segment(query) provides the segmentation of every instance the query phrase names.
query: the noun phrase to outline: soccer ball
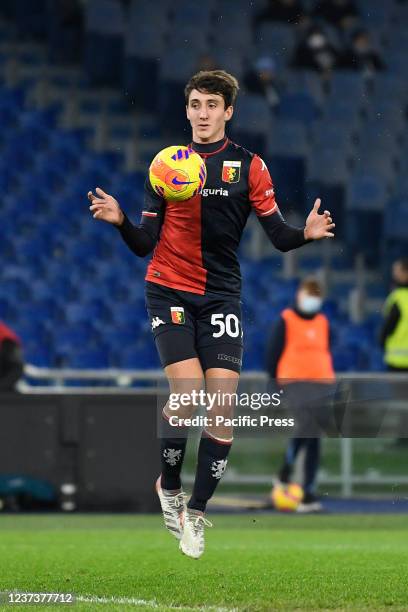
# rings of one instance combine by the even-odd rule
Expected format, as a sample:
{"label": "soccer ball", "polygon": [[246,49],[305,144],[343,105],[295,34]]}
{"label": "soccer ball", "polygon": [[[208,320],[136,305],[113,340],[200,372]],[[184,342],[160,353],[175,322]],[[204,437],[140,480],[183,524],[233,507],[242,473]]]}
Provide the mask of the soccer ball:
{"label": "soccer ball", "polygon": [[295,511],[303,499],[304,493],[302,487],[294,482],[288,485],[284,485],[280,484],[273,487],[271,494],[271,499],[276,510],[283,512],[291,512]]}
{"label": "soccer ball", "polygon": [[196,195],[201,193],[206,181],[207,175],[205,163],[198,153],[194,152],[191,148],[183,146],[170,146],[160,151],[154,158],[149,169],[149,180],[155,192],[167,200],[180,201],[187,200]]}

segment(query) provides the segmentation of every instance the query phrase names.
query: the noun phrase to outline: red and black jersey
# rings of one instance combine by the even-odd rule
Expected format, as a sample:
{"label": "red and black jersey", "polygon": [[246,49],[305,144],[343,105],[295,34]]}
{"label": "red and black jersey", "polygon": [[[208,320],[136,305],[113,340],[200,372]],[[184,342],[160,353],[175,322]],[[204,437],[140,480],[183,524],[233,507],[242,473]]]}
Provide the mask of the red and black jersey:
{"label": "red and black jersey", "polygon": [[[253,209],[274,244],[283,251],[300,246],[306,242],[301,229],[288,227],[280,214],[275,198],[273,185],[268,169],[260,157],[225,138],[220,142],[207,145],[192,143],[191,147],[204,158],[207,169],[207,180],[202,193],[186,201],[166,201],[156,194],[147,179],[145,186],[145,200],[140,227],[136,228],[126,219],[120,230],[129,247],[140,255],[146,254],[150,242],[157,243],[147,270],[146,280],[176,289],[203,295],[207,292],[217,293],[240,294],[241,280],[237,251],[241,237],[249,215]],[[146,248],[140,247],[141,243],[146,243]]]}
{"label": "red and black jersey", "polygon": [[15,344],[19,345],[21,344],[20,340],[16,334],[4,323],[0,320],[0,345],[5,341],[9,341]]}

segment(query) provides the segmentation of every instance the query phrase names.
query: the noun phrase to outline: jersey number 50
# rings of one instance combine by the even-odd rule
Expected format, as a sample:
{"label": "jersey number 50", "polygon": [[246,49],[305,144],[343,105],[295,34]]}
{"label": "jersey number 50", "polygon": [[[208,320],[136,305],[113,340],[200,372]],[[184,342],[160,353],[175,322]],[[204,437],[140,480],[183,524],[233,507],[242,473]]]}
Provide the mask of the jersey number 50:
{"label": "jersey number 50", "polygon": [[221,313],[219,314],[212,314],[211,319],[211,325],[219,327],[219,329],[212,334],[214,338],[218,338],[222,336],[226,333],[231,337],[235,338],[240,335],[240,325],[238,317],[234,314],[225,315]]}

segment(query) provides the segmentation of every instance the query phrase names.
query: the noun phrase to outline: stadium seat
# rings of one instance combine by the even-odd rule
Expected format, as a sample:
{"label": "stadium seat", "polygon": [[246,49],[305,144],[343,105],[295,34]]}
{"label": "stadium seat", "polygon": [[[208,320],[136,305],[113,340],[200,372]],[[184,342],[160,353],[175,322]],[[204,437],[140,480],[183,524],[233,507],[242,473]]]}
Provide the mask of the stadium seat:
{"label": "stadium seat", "polygon": [[93,326],[87,321],[80,321],[73,325],[63,325],[57,330],[50,330],[53,335],[53,345],[57,353],[62,354],[79,350],[84,346],[89,346],[96,343],[98,339],[98,337]]}
{"label": "stadium seat", "polygon": [[404,241],[408,244],[408,198],[406,193],[404,198],[399,198],[393,199],[386,203],[386,207],[390,212],[390,214],[385,215],[385,236],[386,240],[394,240]]}
{"label": "stadium seat", "polygon": [[348,165],[346,156],[343,150],[327,146],[323,148],[317,148],[315,154],[310,156],[308,160],[307,171],[308,180],[318,180],[322,183],[327,184],[343,184],[347,181],[350,174],[350,170]]}
{"label": "stadium seat", "polygon": [[260,25],[256,32],[255,43],[258,56],[265,55],[269,55],[276,60],[280,58],[287,64],[293,52],[295,41],[295,34],[294,30],[290,25],[281,23],[271,23],[265,22]]}
{"label": "stadium seat", "polygon": [[284,79],[284,88],[287,93],[305,93],[313,99],[317,107],[323,107],[325,102],[325,93],[323,89],[321,77],[316,72],[307,70],[291,70],[286,73]]}
{"label": "stadium seat", "polygon": [[272,119],[270,107],[263,96],[255,94],[244,94],[237,102],[236,115],[233,119],[233,124],[232,133],[235,140],[241,143],[248,149],[262,154],[265,149],[268,136],[271,130]]}
{"label": "stadium seat", "polygon": [[300,121],[307,125],[316,120],[319,116],[319,110],[312,96],[306,92],[301,93],[288,93],[281,95],[280,102],[278,109],[278,116],[285,120]]}
{"label": "stadium seat", "polygon": [[[44,347],[36,343],[34,344],[29,344],[24,346],[24,356],[26,363],[39,367],[44,368],[52,368],[57,366],[54,353],[50,346]],[[33,381],[31,384],[35,384]]]}
{"label": "stadium seat", "polygon": [[170,10],[173,3],[168,0],[159,0],[155,6],[151,5],[147,6],[143,4],[138,0],[131,0],[129,6],[126,16],[126,21],[127,27],[126,36],[129,40],[126,44],[133,44],[136,51],[138,35],[144,26],[150,29],[154,29],[158,36],[164,37],[169,26],[170,19],[169,16]]}
{"label": "stadium seat", "polygon": [[122,4],[111,0],[92,0],[86,4],[86,28],[87,34],[85,38],[84,61],[85,68],[91,82],[96,85],[119,85],[121,76],[117,69],[117,65],[122,65],[124,53],[124,28],[125,18]]}
{"label": "stadium seat", "polygon": [[106,349],[101,348],[99,349],[86,349],[67,354],[64,359],[64,367],[69,367],[81,369],[102,369],[107,368],[111,365]]}
{"label": "stadium seat", "polygon": [[[198,64],[199,52],[193,48],[178,45],[172,48],[170,48],[162,59],[160,67],[160,80],[163,84],[168,82],[185,83],[196,70]],[[179,93],[182,94],[182,84]]]}
{"label": "stadium seat", "polygon": [[348,124],[341,121],[328,121],[323,119],[323,120],[316,122],[313,127],[314,151],[318,154],[321,149],[333,150],[337,149],[339,157],[347,158],[352,157],[356,149],[356,140]]}
{"label": "stadium seat", "polygon": [[362,175],[358,174],[352,177],[347,194],[347,205],[350,210],[383,211],[387,200],[387,191],[383,180],[375,175]]}
{"label": "stadium seat", "polygon": [[280,120],[273,125],[273,129],[268,139],[267,152],[268,155],[275,155],[289,157],[302,157],[308,154],[310,146],[310,141],[305,126],[300,122],[284,120]]}
{"label": "stadium seat", "polygon": [[358,71],[335,70],[331,76],[330,85],[330,93],[328,103],[329,104],[334,100],[343,99],[347,96],[351,100],[361,98],[365,90],[366,85],[362,73]]}
{"label": "stadium seat", "polygon": [[343,98],[332,100],[328,100],[325,107],[324,118],[327,123],[335,122],[339,124],[343,123],[350,132],[358,133],[362,120],[362,110],[367,104],[367,99],[363,98],[355,100],[351,98],[341,97]]}
{"label": "stadium seat", "polygon": [[[127,95],[102,95],[100,90],[91,92],[85,71],[78,66],[73,70],[45,65],[46,46],[14,43],[12,48],[3,44],[0,53],[0,188],[3,193],[0,256],[6,263],[0,272],[0,316],[11,322],[23,338],[28,360],[39,365],[159,367],[145,307],[143,279],[146,261],[134,256],[112,228],[94,222],[87,210],[86,192],[100,184],[116,196],[134,222],[139,222],[146,171],[123,174],[123,153],[95,154],[91,146],[94,134],[93,119],[107,112],[111,135],[120,143],[130,139],[131,133],[144,143],[137,163],[149,162],[161,142],[170,142],[169,136],[189,140],[190,132],[184,109],[183,86],[207,50],[218,64],[240,77],[248,63],[264,55],[272,56],[284,85],[279,119],[275,122],[263,97],[239,95],[231,136],[246,147],[265,154],[283,212],[305,213],[318,195],[336,217],[336,237],[346,239],[342,255],[332,258],[333,272],[350,270],[355,252],[363,252],[370,263],[406,252],[408,229],[406,196],[407,150],[404,144],[408,88],[405,77],[407,37],[404,18],[389,19],[388,15],[407,15],[406,7],[377,0],[362,0],[363,28],[368,24],[376,44],[383,46],[381,53],[389,69],[375,74],[369,85],[358,71],[334,71],[327,95],[318,73],[288,69],[296,38],[296,28],[284,23],[263,23],[253,37],[253,16],[267,5],[267,1],[226,0],[219,4],[212,0],[199,7],[187,0],[159,0],[152,6],[137,1],[91,0],[86,7],[85,65],[96,83],[116,83]],[[297,279],[289,284],[274,276],[282,270],[281,256],[276,254],[268,260],[243,260],[245,329],[247,344],[245,368],[263,368],[264,332],[255,321],[272,322],[293,298]],[[373,350],[375,322],[367,323],[365,332],[354,329],[342,335],[347,321],[343,308],[350,286],[333,280],[328,311],[336,323],[335,362],[345,370],[360,368],[379,370],[383,367],[381,352]],[[79,59],[80,45],[56,23],[56,10],[47,2],[52,19],[46,24],[37,22],[45,0],[30,8],[26,0],[8,1],[9,14],[18,11],[27,35],[38,27],[53,27],[48,46],[54,60]],[[33,108],[38,74],[43,71],[51,93],[63,98],[78,90],[78,129],[59,129],[64,103],[53,103],[40,110]],[[14,56],[24,76],[19,85],[10,89],[4,85],[5,68]],[[320,259],[306,250],[297,253],[299,273],[307,273],[319,267]],[[135,131],[113,126],[126,120],[128,107],[140,110]],[[12,39],[13,24],[0,23],[1,40]],[[379,300],[386,289],[374,284],[366,291],[372,299]],[[331,41],[339,46],[339,34],[325,25]],[[243,240],[244,246],[252,236],[252,226]],[[315,120],[323,111],[323,121]],[[393,216],[383,213],[392,208]]]}

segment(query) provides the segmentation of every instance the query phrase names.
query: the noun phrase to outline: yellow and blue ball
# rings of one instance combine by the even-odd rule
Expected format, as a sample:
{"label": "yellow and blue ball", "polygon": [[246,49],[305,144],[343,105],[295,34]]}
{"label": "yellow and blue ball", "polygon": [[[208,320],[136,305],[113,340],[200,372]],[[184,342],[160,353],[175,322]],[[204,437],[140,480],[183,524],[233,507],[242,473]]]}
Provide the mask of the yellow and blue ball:
{"label": "yellow and blue ball", "polygon": [[303,488],[298,484],[292,483],[287,485],[279,484],[274,486],[271,493],[272,502],[276,510],[283,512],[294,512],[297,508],[303,499],[304,495]]}
{"label": "yellow and blue ball", "polygon": [[207,172],[205,164],[201,156],[190,148],[185,146],[170,146],[160,151],[154,158],[149,169],[149,179],[152,186],[156,193],[167,200],[180,201],[188,200],[192,197],[201,193],[206,181],[207,176]]}

